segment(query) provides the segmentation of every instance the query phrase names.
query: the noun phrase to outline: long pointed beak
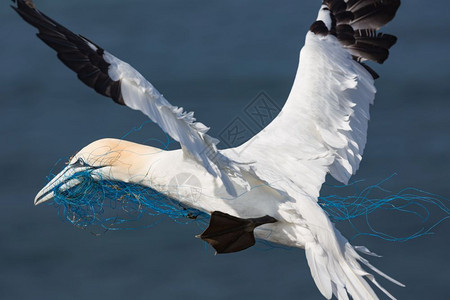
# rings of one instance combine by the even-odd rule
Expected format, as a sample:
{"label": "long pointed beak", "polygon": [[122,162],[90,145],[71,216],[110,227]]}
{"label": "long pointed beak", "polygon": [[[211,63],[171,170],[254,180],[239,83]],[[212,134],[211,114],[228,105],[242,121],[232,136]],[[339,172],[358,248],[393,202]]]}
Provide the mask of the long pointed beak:
{"label": "long pointed beak", "polygon": [[78,169],[76,170],[70,166],[67,166],[56,176],[42,189],[38,193],[35,198],[34,203],[36,205],[40,204],[54,198],[55,194],[55,190],[62,192],[71,188],[77,185],[82,181],[72,176],[77,172],[82,170]]}

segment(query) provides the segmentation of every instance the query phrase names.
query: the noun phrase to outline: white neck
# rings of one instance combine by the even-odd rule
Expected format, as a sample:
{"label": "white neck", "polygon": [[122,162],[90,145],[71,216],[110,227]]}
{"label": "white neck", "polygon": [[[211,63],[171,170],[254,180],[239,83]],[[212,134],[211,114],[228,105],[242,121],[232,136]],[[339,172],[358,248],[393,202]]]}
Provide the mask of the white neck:
{"label": "white neck", "polygon": [[277,203],[274,199],[282,196],[249,174],[243,174],[252,187],[250,191],[232,179],[238,194],[237,198],[230,196],[227,192],[220,178],[215,178],[200,164],[185,154],[182,149],[168,151],[125,141],[109,139],[97,142],[94,147],[89,145],[86,150],[90,156],[109,166],[99,169],[103,178],[142,185],[151,188],[188,206],[209,213],[218,210],[233,215],[241,215],[251,217],[259,217],[270,212],[276,217]]}
{"label": "white neck", "polygon": [[[208,173],[204,167],[188,156],[180,148],[179,150],[167,151],[152,147],[138,144],[122,140],[110,139],[104,139],[95,142],[80,151],[80,155],[87,157],[90,165],[95,165],[108,166],[97,170],[101,173],[99,177],[111,180],[137,184],[148,187],[173,198],[187,205],[195,207],[196,198],[205,193],[212,197],[222,196],[226,196],[227,194],[220,179],[214,177]],[[205,207],[196,207],[203,210]],[[194,194],[198,192],[198,196]]]}

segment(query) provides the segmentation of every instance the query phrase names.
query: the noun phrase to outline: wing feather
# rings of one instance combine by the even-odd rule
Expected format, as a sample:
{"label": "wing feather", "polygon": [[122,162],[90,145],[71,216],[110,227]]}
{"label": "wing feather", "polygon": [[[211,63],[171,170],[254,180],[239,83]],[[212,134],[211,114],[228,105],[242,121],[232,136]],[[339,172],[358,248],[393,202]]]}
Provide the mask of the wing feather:
{"label": "wing feather", "polygon": [[[262,131],[246,143],[233,150],[239,154],[241,159],[255,162],[247,167],[261,178],[276,188],[286,190],[279,181],[285,180],[314,198],[319,196],[319,191],[327,173],[345,184],[358,168],[366,145],[368,122],[370,118],[369,108],[374,101],[376,91],[373,80],[379,76],[361,61],[370,60],[381,63],[388,57],[389,50],[396,42],[395,36],[378,33],[376,29],[391,20],[400,4],[399,0],[350,0],[325,0],[317,17],[306,37],[305,44],[301,51],[298,71],[290,95],[280,114]],[[364,23],[366,27],[360,28]]]}
{"label": "wing feather", "polygon": [[58,58],[68,67],[76,73],[81,81],[102,95],[112,98],[117,103],[141,111],[173,138],[181,144],[183,149],[204,166],[212,175],[221,177],[226,184],[228,190],[231,194],[235,192],[224,172],[230,172],[233,164],[218,152],[216,146],[218,140],[207,135],[209,128],[194,119],[194,112],[186,112],[180,107],[173,106],[141,74],[128,64],[117,58],[83,36],[75,34],[38,10],[31,1],[17,0],[17,7],[13,7],[24,20],[39,30],[38,37],[57,52]]}

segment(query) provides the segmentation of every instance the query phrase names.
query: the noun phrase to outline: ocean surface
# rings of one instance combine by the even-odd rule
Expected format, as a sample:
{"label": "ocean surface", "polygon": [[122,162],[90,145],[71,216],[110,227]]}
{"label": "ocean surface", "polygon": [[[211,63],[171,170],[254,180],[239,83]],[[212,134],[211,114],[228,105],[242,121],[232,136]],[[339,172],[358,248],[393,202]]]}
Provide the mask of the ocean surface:
{"label": "ocean surface", "polygon": [[[62,221],[54,208],[47,206],[33,207],[34,196],[47,181],[46,177],[58,159],[66,159],[92,141],[105,137],[120,137],[146,121],[145,115],[114,104],[108,99],[96,94],[77,80],[74,74],[55,58],[55,53],[34,36],[35,30],[21,20],[9,6],[10,1],[4,1],[0,7],[0,88],[2,92],[0,118],[0,299],[322,299],[312,280],[303,250],[267,248],[260,245],[233,255],[218,255],[194,236],[202,231],[196,224],[183,225],[167,220],[150,229],[110,232],[97,236]],[[245,118],[244,108],[263,90],[280,107],[284,103],[295,75],[299,53],[307,30],[315,19],[321,1],[230,0],[224,1],[189,0],[63,1],[37,0],[36,4],[45,13],[76,32],[82,34],[140,70],[172,103],[195,111],[198,120],[211,127],[211,136],[218,136],[237,117]],[[414,187],[450,198],[450,34],[450,1],[432,1],[404,0],[396,19],[382,31],[398,36],[399,40],[385,65],[371,65],[380,75],[376,105],[372,108],[368,142],[362,164],[355,180],[366,179],[362,186],[376,183],[393,174],[398,174],[385,184],[393,191]],[[384,258],[370,258],[375,266],[407,285],[402,289],[380,278],[381,283],[399,299],[450,299],[450,221],[433,228],[435,233],[406,242],[390,242],[370,236],[355,237],[353,244],[366,246]],[[386,231],[399,236],[412,234],[423,226],[418,218],[405,219],[388,214],[376,214],[374,221]],[[165,138],[158,126],[149,124],[129,139],[140,142]],[[344,224],[337,224],[348,238],[355,234]],[[439,210],[430,210],[438,221]]]}

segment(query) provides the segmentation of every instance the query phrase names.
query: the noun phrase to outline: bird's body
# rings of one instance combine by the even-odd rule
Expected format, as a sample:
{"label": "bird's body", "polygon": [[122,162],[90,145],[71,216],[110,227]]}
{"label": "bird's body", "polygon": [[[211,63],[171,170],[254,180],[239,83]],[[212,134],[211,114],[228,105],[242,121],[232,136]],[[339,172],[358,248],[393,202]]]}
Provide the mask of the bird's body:
{"label": "bird's body", "polygon": [[[93,176],[103,180],[113,180],[148,187],[177,201],[186,206],[211,214],[215,211],[220,211],[227,214],[249,218],[267,215],[273,216],[279,222],[272,224],[265,224],[255,230],[255,237],[288,246],[304,248],[304,244],[295,233],[301,225],[301,218],[292,218],[291,205],[292,199],[279,193],[279,192],[249,173],[242,174],[250,188],[241,185],[241,180],[231,181],[239,196],[235,197],[231,196],[218,178],[213,176],[192,159],[186,159],[185,154],[181,149],[168,151],[127,141],[115,139],[101,139],[90,144],[81,150],[71,159],[71,164],[76,164],[79,158],[93,167],[102,166],[108,166],[93,170]],[[180,174],[185,174],[197,180],[193,186],[173,181],[179,178]],[[42,189],[37,199],[50,189]],[[53,180],[55,186],[61,183],[57,178]],[[46,197],[42,197],[39,201],[47,201]],[[196,188],[194,196],[191,188]],[[292,233],[288,236],[286,232]]]}
{"label": "bird's body", "polygon": [[[69,190],[83,181],[76,175],[87,170],[93,180],[112,180],[149,187],[183,204],[211,215],[210,226],[200,237],[209,243],[220,253],[239,251],[254,245],[254,237],[285,245],[304,249],[315,282],[323,296],[330,299],[333,295],[341,299],[379,299],[365,279],[376,285],[387,295],[395,299],[378,284],[373,275],[363,270],[360,263],[396,284],[402,285],[378,270],[355,251],[360,250],[366,254],[374,254],[363,247],[354,247],[341,235],[317,201],[323,183],[327,174],[346,184],[359,167],[366,141],[369,107],[373,102],[375,94],[374,80],[378,75],[363,62],[367,59],[381,63],[388,58],[389,48],[397,42],[394,36],[378,33],[378,29],[393,18],[400,4],[399,0],[326,0],[320,8],[317,20],[311,27],[301,52],[298,72],[288,100],[277,118],[252,139],[237,148],[220,150],[215,147],[218,141],[207,134],[208,128],[194,119],[192,114],[172,105],[137,71],[84,37],[75,34],[38,11],[30,1],[18,0],[16,11],[28,22],[39,29],[38,37],[59,53],[57,57],[78,74],[79,79],[99,93],[112,98],[115,102],[143,112],[183,147],[178,150],[168,151],[116,139],[104,139],[91,143],[76,154],[65,169],[52,180],[36,197],[35,203],[39,204],[53,198],[55,193]],[[196,194],[175,180],[182,173],[197,179]]]}

